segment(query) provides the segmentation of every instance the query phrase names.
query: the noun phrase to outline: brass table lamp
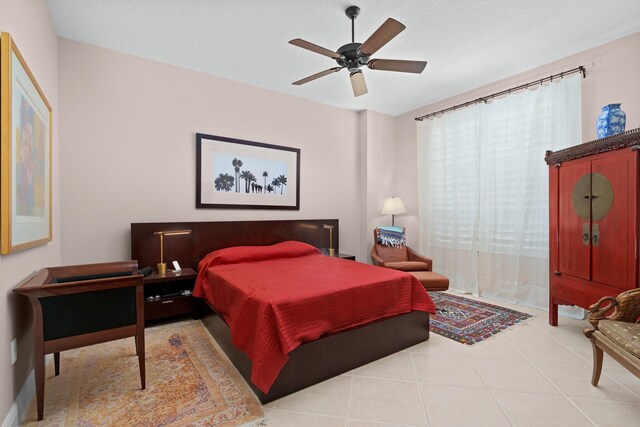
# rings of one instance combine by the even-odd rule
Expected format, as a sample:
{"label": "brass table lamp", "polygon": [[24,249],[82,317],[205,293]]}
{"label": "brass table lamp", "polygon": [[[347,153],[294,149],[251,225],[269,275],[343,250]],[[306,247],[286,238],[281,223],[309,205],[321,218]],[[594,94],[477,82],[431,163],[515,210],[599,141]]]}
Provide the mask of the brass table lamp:
{"label": "brass table lamp", "polygon": [[164,247],[163,249],[164,241],[164,236],[182,235],[191,234],[191,230],[171,230],[169,231],[158,231],[154,232],[154,235],[160,235],[160,261],[157,265],[157,270],[159,274],[165,274],[167,266],[164,260]]}
{"label": "brass table lamp", "polygon": [[334,226],[326,224],[324,224],[322,228],[329,229],[330,242],[329,245],[329,255],[331,256],[335,256],[335,250],[333,247],[332,238],[332,234]]}

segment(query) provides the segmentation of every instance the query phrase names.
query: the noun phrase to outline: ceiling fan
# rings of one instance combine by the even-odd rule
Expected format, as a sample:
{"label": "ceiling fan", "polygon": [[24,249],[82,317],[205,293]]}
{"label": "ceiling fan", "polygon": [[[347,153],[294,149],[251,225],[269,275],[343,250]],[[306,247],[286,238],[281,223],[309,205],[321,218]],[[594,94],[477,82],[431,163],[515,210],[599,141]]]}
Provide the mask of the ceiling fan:
{"label": "ceiling fan", "polygon": [[403,24],[389,17],[364,43],[357,43],[354,39],[354,21],[360,12],[360,8],[356,6],[349,6],[345,12],[347,16],[351,21],[352,31],[352,42],[339,47],[335,52],[299,38],[290,40],[290,44],[309,50],[334,59],[339,66],[317,73],[292,83],[294,85],[301,85],[341,70],[346,67],[349,71],[354,97],[362,96],[368,92],[364,76],[360,68],[366,65],[369,69],[413,73],[420,74],[427,65],[427,61],[394,60],[388,59],[370,59],[371,56],[406,28]]}

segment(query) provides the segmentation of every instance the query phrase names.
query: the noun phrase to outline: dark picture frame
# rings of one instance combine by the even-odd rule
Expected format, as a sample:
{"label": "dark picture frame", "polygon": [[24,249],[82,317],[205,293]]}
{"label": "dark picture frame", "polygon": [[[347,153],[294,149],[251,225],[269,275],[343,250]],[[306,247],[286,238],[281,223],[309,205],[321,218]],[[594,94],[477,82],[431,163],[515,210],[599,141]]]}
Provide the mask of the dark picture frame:
{"label": "dark picture frame", "polygon": [[300,210],[300,149],[258,142],[225,137],[200,133],[196,133],[196,208],[245,209],[265,209]]}

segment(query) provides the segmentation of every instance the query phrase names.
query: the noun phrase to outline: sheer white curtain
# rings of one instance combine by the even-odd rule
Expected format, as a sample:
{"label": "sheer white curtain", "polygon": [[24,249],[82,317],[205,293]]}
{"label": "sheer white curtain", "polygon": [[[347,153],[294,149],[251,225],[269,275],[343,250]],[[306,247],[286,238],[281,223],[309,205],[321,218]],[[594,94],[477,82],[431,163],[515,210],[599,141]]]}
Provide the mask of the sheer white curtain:
{"label": "sheer white curtain", "polygon": [[548,169],[543,159],[545,150],[556,150],[581,143],[581,74],[483,104],[479,104],[418,123],[418,170],[420,250],[434,259],[434,269],[450,277],[450,289],[538,307],[548,307]]}

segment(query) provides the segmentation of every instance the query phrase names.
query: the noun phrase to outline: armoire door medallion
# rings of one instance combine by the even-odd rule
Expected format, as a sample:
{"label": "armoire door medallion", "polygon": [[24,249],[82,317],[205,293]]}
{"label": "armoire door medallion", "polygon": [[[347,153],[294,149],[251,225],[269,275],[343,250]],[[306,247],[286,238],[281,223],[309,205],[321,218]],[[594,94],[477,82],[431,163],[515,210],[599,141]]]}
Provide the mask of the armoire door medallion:
{"label": "armoire door medallion", "polygon": [[590,221],[591,215],[591,178],[592,174],[585,174],[575,184],[572,191],[572,205],[573,209],[578,216],[586,221]]}
{"label": "armoire door medallion", "polygon": [[604,176],[598,173],[590,173],[582,176],[575,184],[572,191],[572,206],[576,214],[581,218],[588,221],[597,221],[605,217],[612,207],[613,201],[613,189],[608,179]]}
{"label": "armoire door medallion", "polygon": [[596,173],[592,173],[591,183],[592,213],[592,220],[597,221],[605,217],[609,212],[613,204],[613,188],[609,180],[603,175]]}

